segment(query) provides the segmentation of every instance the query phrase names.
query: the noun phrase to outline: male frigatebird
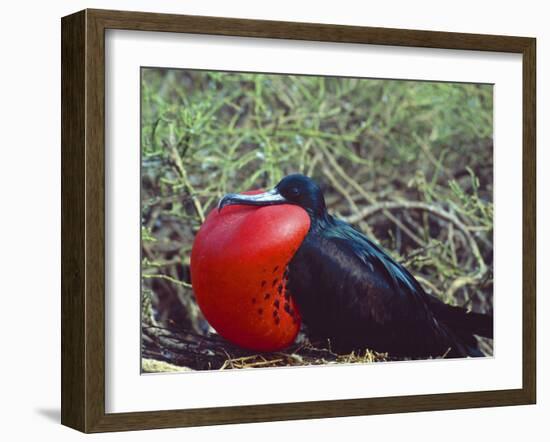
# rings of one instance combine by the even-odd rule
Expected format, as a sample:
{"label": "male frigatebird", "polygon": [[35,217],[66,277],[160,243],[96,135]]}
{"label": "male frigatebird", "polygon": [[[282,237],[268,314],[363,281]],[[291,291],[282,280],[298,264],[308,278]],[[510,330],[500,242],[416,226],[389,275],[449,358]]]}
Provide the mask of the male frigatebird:
{"label": "male frigatebird", "polygon": [[493,328],[492,316],[470,312],[460,307],[449,305],[427,293],[406,268],[395,261],[375,243],[350,225],[328,213],[322,191],[315,181],[304,175],[294,174],[286,177],[272,190],[254,195],[228,194],[219,203],[218,210],[229,205],[254,205],[258,206],[288,204],[297,205],[306,211],[311,221],[309,231],[289,263],[287,287],[299,310],[311,338],[329,339],[333,349],[340,351],[363,350],[367,348],[380,352],[387,352],[393,356],[419,358],[443,356],[450,357],[483,356],[474,334],[492,338]]}

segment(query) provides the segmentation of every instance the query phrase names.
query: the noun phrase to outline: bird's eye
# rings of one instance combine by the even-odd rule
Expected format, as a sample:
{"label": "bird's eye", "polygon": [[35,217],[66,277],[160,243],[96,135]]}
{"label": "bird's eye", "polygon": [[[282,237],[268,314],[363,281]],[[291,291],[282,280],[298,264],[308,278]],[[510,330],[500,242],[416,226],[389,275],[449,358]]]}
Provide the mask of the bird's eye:
{"label": "bird's eye", "polygon": [[296,197],[300,195],[300,192],[298,188],[294,187],[295,188],[290,188],[289,192],[291,197]]}

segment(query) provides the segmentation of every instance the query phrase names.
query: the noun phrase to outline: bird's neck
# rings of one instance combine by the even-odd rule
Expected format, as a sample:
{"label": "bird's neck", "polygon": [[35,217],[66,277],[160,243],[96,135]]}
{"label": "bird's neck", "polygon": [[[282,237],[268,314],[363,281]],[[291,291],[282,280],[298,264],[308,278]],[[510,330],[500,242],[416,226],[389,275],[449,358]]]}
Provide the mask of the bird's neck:
{"label": "bird's neck", "polygon": [[324,229],[331,225],[334,221],[332,216],[328,213],[326,209],[322,211],[317,213],[308,212],[310,217],[311,223],[310,231],[319,231]]}

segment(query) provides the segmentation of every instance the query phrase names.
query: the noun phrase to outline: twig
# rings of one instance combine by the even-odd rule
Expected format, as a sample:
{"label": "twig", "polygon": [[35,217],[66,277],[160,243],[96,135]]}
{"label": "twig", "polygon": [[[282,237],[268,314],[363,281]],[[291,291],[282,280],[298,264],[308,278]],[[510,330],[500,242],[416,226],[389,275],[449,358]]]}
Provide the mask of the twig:
{"label": "twig", "polygon": [[192,288],[192,285],[186,282],[178,280],[170,276],[162,274],[143,274],[142,277],[146,279],[163,279],[171,282],[177,285],[187,288]]}
{"label": "twig", "polygon": [[188,178],[187,173],[183,164],[183,161],[175,145],[171,143],[167,143],[170,149],[170,157],[174,163],[175,167],[186,190],[191,198],[196,212],[199,219],[202,224],[205,220],[204,211],[202,205],[196,196],[196,193]]}
{"label": "twig", "polygon": [[443,298],[444,293],[440,290],[432,283],[427,279],[419,275],[415,275],[415,277],[422,286],[426,286],[427,287],[436,295],[441,299]]}
{"label": "twig", "polygon": [[[349,193],[344,188],[332,173],[328,167],[324,167],[323,172],[328,178],[335,189],[341,193],[348,202],[352,210],[356,212],[356,214],[360,210],[353,200]],[[366,233],[371,237],[375,238],[374,233],[371,228],[366,222],[363,226],[367,232]]]}

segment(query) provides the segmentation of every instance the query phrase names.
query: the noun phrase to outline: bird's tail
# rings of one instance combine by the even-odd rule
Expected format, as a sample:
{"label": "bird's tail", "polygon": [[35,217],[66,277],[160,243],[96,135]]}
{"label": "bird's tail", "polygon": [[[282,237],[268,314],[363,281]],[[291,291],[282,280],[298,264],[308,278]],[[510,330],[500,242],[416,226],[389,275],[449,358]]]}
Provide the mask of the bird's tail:
{"label": "bird's tail", "polygon": [[492,315],[490,315],[472,312],[466,312],[462,314],[463,322],[468,330],[472,333],[476,335],[488,338],[493,338],[493,319]]}
{"label": "bird's tail", "polygon": [[465,334],[483,336],[481,337],[493,338],[493,316],[491,315],[467,311],[467,310],[461,307],[448,305],[433,296],[429,296],[428,299],[431,309],[437,319],[445,323],[451,330],[460,335]]}
{"label": "bird's tail", "polygon": [[446,328],[454,338],[454,345],[449,357],[481,357],[485,356],[479,348],[477,340],[474,335],[490,338],[493,339],[493,317],[490,315],[468,311],[461,307],[446,304],[434,296],[428,295],[428,301],[430,308],[437,320],[444,324]]}

